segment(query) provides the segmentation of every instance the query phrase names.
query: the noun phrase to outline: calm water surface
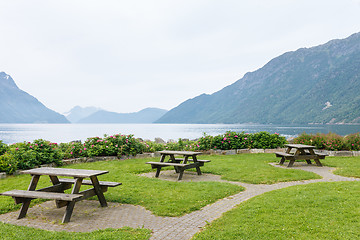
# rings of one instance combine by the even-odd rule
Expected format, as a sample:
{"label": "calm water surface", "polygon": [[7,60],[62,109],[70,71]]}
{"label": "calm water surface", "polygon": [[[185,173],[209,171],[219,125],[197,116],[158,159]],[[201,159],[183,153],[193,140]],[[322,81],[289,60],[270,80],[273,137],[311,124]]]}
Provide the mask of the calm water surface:
{"label": "calm water surface", "polygon": [[346,135],[352,133],[360,132],[360,125],[268,125],[243,124],[0,124],[0,140],[8,144],[26,141],[32,141],[36,139],[43,139],[58,143],[63,142],[69,142],[75,140],[85,140],[89,137],[93,137],[97,136],[102,137],[106,134],[109,135],[118,134],[133,134],[136,138],[140,138],[154,140],[155,137],[159,137],[165,140],[182,138],[195,139],[201,137],[205,133],[209,135],[216,135],[225,133],[227,131],[231,131],[252,133],[262,131],[266,131],[272,133],[278,133],[286,137],[294,137],[304,132],[309,133],[325,133],[332,132],[341,135]]}

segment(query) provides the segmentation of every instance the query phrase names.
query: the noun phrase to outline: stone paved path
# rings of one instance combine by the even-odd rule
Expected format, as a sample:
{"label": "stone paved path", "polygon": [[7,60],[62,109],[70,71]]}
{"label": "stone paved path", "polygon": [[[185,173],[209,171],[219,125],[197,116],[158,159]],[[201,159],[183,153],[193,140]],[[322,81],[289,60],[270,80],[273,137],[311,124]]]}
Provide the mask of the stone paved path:
{"label": "stone paved path", "polygon": [[[57,209],[53,201],[49,201],[35,206],[29,209],[27,217],[19,220],[15,220],[19,211],[0,215],[0,221],[12,224],[20,225],[56,231],[78,231],[85,232],[108,228],[120,228],[126,226],[137,228],[141,227],[151,229],[153,232],[151,239],[189,239],[208,223],[214,220],[240,203],[260,194],[270,191],[291,186],[319,182],[346,181],[359,181],[359,178],[354,178],[344,177],[332,174],[333,168],[312,166],[300,163],[296,163],[293,168],[313,172],[323,177],[323,179],[279,183],[270,185],[260,184],[249,184],[238,182],[231,182],[231,183],[243,186],[247,189],[242,192],[220,200],[203,208],[202,209],[180,217],[161,217],[153,215],[151,212],[140,206],[114,203],[109,202],[109,208],[103,208],[99,207],[98,201],[89,201],[87,200],[77,203],[70,223],[65,224],[61,224],[61,220],[64,213],[64,209]],[[198,176],[191,172],[187,172],[184,176],[183,181],[218,181],[229,182],[220,179],[220,176],[205,174]],[[160,178],[171,181],[176,181],[177,175],[170,171],[161,172]],[[144,174],[144,176],[153,177],[154,173]],[[276,164],[272,164],[276,167],[281,167]]]}

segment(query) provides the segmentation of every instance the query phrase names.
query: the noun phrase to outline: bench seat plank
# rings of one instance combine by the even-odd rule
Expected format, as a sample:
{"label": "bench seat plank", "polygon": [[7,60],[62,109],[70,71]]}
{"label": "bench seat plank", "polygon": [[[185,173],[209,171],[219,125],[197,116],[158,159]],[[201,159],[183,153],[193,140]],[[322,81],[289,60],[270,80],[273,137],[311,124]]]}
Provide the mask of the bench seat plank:
{"label": "bench seat plank", "polygon": [[17,198],[35,198],[50,199],[66,201],[73,201],[79,199],[83,197],[83,195],[79,194],[72,194],[62,193],[50,192],[36,191],[16,190],[11,190],[0,194],[2,195],[9,196]]}
{"label": "bench seat plank", "polygon": [[320,157],[326,158],[324,157],[328,156],[328,154],[322,153],[314,153],[317,155]]}
{"label": "bench seat plank", "polygon": [[[205,163],[210,162],[212,161],[208,160],[197,159],[197,162],[202,162]],[[175,158],[175,161],[178,162],[182,162],[184,159]],[[193,159],[188,159],[188,161],[193,161]]]}
{"label": "bench seat plank", "polygon": [[167,162],[147,162],[146,164],[156,165],[161,166],[169,166],[184,167],[188,165],[188,164],[173,163]]}
{"label": "bench seat plank", "polygon": [[[197,158],[197,162],[207,163],[208,162],[212,162],[209,160],[204,160],[200,159],[202,160],[198,159]],[[193,163],[193,159],[188,159],[188,161],[192,161]]]}
{"label": "bench seat plank", "polygon": [[294,155],[289,153],[281,152],[275,152],[277,158],[278,157],[294,157]]}
{"label": "bench seat plank", "polygon": [[[115,187],[121,185],[122,185],[122,183],[116,182],[100,181],[99,180],[99,184],[100,186]],[[74,184],[76,180],[75,179],[71,179],[63,178],[64,179],[59,179],[59,182],[64,183],[70,183]],[[82,183],[82,185],[93,185],[91,181],[92,180],[83,180]]]}

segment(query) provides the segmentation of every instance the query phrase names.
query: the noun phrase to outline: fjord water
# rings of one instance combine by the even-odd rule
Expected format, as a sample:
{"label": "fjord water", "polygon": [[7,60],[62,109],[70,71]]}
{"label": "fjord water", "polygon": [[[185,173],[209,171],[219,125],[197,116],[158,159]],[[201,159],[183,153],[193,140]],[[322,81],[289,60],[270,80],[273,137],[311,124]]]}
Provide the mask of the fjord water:
{"label": "fjord water", "polygon": [[32,141],[36,139],[43,139],[58,143],[79,140],[83,141],[90,137],[103,137],[104,135],[123,134],[125,135],[132,134],[137,138],[153,140],[157,137],[167,140],[172,139],[177,140],[180,138],[195,139],[201,137],[205,133],[208,135],[216,135],[225,133],[227,131],[231,131],[252,133],[262,131],[266,131],[270,133],[278,133],[286,138],[295,137],[303,132],[310,133],[327,133],[332,132],[344,136],[353,133],[360,132],[360,125],[269,125],[247,124],[0,124],[0,140],[8,144],[26,141]]}

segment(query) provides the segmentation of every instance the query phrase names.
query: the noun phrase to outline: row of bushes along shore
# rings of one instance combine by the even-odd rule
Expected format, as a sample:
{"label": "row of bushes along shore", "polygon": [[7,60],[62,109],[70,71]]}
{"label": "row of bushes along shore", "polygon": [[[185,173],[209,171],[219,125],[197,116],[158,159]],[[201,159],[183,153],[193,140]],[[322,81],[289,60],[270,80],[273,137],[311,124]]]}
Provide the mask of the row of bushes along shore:
{"label": "row of bushes along shore", "polygon": [[[51,164],[62,165],[64,159],[83,157],[114,156],[120,157],[133,155],[149,152],[154,152],[164,150],[208,151],[212,150],[253,149],[270,149],[283,147],[287,142],[286,138],[276,133],[272,134],[267,132],[249,133],[225,132],[227,133],[215,136],[206,135],[196,140],[184,140],[180,139],[176,142],[161,143],[157,143],[153,141],[144,141],[140,139],[136,139],[133,135],[124,135],[118,134],[110,136],[88,138],[84,143],[78,141],[67,143],[54,143],[41,139],[34,140],[33,142],[27,142],[17,143],[9,145],[5,144],[0,140],[0,172],[4,172],[11,174],[18,169],[29,169],[46,164]],[[344,150],[360,150],[360,133],[353,134],[343,137],[333,133],[325,134],[308,134],[304,133],[291,142],[317,146],[315,148],[335,151]]]}

